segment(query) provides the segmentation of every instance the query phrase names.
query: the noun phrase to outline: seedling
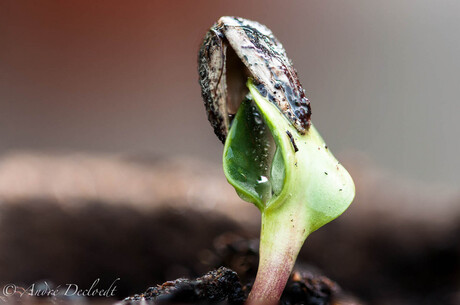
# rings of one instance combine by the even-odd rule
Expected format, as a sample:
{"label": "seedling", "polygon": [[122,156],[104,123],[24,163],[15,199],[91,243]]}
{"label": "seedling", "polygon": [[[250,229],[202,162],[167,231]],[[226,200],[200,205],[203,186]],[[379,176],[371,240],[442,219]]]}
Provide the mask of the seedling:
{"label": "seedling", "polygon": [[242,199],[252,203],[260,210],[262,217],[259,266],[257,275],[248,300],[249,304],[261,303],[265,304],[276,303],[280,298],[302,245],[309,234],[341,215],[353,201],[355,189],[352,179],[346,170],[333,156],[310,120],[310,104],[298,79],[297,74],[281,45],[268,28],[256,22],[234,17],[222,17],[207,33],[199,55],[200,82],[209,119],[217,136],[224,142],[223,165],[226,178]]}

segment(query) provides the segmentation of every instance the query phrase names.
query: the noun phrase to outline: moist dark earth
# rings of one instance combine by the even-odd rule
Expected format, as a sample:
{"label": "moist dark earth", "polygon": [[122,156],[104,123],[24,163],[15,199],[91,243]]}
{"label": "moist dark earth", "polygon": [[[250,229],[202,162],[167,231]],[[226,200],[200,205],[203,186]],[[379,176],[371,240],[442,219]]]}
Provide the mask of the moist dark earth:
{"label": "moist dark earth", "polygon": [[[222,304],[243,305],[251,288],[250,284],[243,286],[242,285],[236,272],[224,267],[222,267],[194,280],[182,279],[166,282],[161,285],[147,289],[144,293],[136,295],[127,298],[122,302],[125,304],[139,304],[140,301],[145,300],[149,303],[156,304],[181,304],[185,303],[202,304]],[[280,301],[282,305],[300,304],[311,305],[344,304],[359,304],[359,303],[343,293],[338,285],[326,277],[315,275],[308,271],[299,272],[295,271],[289,280]]]}

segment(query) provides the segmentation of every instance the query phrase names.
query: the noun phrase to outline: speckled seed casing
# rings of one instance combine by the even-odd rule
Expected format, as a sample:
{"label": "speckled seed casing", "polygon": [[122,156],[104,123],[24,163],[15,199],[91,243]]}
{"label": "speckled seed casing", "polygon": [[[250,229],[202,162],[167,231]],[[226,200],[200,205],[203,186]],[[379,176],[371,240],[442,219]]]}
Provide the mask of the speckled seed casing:
{"label": "speckled seed casing", "polygon": [[252,78],[260,93],[276,105],[302,135],[306,132],[310,124],[311,109],[309,100],[305,97],[305,91],[301,85],[296,72],[282,45],[267,27],[259,23],[242,18],[225,16],[220,18],[210,29],[205,36],[203,43],[199,51],[198,63],[199,73],[199,81],[208,117],[215,133],[221,141],[225,142],[231,121],[245,95],[247,94],[246,81],[248,77]]}

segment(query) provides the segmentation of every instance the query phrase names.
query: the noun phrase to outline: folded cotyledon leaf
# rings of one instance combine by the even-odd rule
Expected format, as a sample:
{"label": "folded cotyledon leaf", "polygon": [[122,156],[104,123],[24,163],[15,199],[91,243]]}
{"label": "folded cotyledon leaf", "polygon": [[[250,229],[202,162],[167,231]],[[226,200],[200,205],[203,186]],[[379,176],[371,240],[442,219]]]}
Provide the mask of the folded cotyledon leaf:
{"label": "folded cotyledon leaf", "polygon": [[253,21],[235,17],[222,17],[207,33],[199,53],[199,70],[202,93],[210,122],[220,140],[224,142],[223,166],[226,177],[241,198],[256,205],[262,215],[262,220],[259,267],[257,276],[248,300],[249,303],[276,303],[281,295],[302,245],[309,234],[342,214],[352,202],[355,192],[353,180],[343,166],[333,156],[310,120],[311,111],[310,104],[300,83],[297,74],[282,45],[265,26]]}

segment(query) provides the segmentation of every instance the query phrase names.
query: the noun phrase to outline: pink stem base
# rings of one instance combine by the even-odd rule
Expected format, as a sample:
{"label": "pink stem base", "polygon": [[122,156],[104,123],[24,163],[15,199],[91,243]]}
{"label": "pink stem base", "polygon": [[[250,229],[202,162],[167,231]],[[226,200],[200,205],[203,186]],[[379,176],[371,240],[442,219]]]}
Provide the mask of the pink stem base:
{"label": "pink stem base", "polygon": [[247,300],[247,305],[254,305],[263,304],[270,305],[277,304],[283,292],[293,267],[294,263],[291,259],[292,255],[286,255],[283,261],[267,262],[260,262],[263,267],[259,266],[259,270],[252,289]]}

